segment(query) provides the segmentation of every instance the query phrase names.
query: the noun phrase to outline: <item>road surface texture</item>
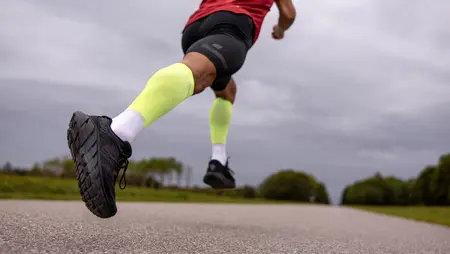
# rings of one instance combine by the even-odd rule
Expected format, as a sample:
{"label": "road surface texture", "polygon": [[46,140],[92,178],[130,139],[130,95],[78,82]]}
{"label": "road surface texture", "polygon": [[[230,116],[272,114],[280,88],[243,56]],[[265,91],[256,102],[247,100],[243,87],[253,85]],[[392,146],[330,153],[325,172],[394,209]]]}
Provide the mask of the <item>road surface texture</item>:
{"label": "road surface texture", "polygon": [[0,201],[0,253],[165,253],[235,253],[239,254],[250,253],[320,253],[369,253],[373,254],[390,253],[420,254],[435,253],[450,253],[450,228],[344,208],[307,205],[244,205],[141,203],[118,203],[119,212],[115,217],[108,219],[100,219],[91,214],[81,202],[55,201]]}

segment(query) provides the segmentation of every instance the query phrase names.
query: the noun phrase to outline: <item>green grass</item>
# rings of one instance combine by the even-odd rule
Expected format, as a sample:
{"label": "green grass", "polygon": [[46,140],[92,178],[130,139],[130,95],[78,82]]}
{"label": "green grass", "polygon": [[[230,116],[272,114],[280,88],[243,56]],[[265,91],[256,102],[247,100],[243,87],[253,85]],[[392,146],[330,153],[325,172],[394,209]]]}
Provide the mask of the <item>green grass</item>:
{"label": "green grass", "polygon": [[405,218],[414,220],[438,224],[446,226],[450,226],[450,207],[428,207],[422,206],[400,207],[393,207],[387,206],[383,207],[369,206],[353,206],[353,208],[360,209],[372,212],[386,214]]}
{"label": "green grass", "polygon": [[[18,176],[0,175],[0,199],[34,199],[57,200],[81,200],[76,181],[56,178]],[[158,190],[146,188],[142,188],[127,186],[126,190],[120,190],[117,186],[116,190],[117,200],[120,201],[160,202],[195,202],[202,203],[206,202],[221,203],[276,203],[260,199],[248,199],[223,196],[218,196],[214,194],[202,193],[197,193],[189,191],[160,189]]]}

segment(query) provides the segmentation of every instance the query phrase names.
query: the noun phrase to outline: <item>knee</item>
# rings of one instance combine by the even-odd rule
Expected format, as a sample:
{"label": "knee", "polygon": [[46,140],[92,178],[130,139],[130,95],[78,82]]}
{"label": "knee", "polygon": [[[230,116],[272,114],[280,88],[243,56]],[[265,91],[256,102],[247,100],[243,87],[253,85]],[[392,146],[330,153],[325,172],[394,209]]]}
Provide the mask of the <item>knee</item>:
{"label": "knee", "polygon": [[214,65],[207,57],[202,54],[194,52],[190,52],[183,58],[182,62],[190,68],[192,72],[194,79],[195,85],[194,90],[194,94],[200,93],[212,84],[216,77],[216,70]]}
{"label": "knee", "polygon": [[229,81],[229,82],[224,90],[220,91],[215,91],[215,94],[217,98],[222,98],[222,99],[230,101],[233,105],[235,100],[237,92],[237,87],[235,82],[233,78]]}
{"label": "knee", "polygon": [[213,34],[215,35],[208,36],[196,42],[186,51],[188,52],[184,57],[183,62],[190,67],[193,72],[195,81],[195,93],[201,92],[207,87],[211,86],[215,79],[230,76],[237,72],[242,66],[245,60],[247,49],[247,47],[245,43],[233,37],[220,34]]}

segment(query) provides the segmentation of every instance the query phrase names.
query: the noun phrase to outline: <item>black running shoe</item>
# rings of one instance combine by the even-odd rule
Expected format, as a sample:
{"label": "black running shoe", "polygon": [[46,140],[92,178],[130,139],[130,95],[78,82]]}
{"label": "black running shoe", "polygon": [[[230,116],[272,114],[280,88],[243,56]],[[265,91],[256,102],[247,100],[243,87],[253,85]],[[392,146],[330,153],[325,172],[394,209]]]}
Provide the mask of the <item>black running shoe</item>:
{"label": "black running shoe", "polygon": [[[115,196],[115,184],[120,170],[123,169],[123,174],[120,180],[119,186],[122,190],[126,185],[125,172],[128,165],[128,158],[131,157],[132,151],[130,143],[122,141],[112,130],[110,126],[112,121],[108,116],[91,116],[78,111],[73,113],[67,132],[67,136],[68,144],[71,154],[76,166],[76,175],[81,196],[86,206],[92,213],[101,218],[108,218],[114,216],[117,212]],[[125,184],[122,189],[122,181],[123,179]]]}
{"label": "black running shoe", "polygon": [[228,160],[225,166],[220,163],[219,161],[215,160],[210,160],[207,171],[203,179],[203,182],[208,185],[215,189],[232,189],[236,187],[235,180],[233,176],[234,172],[228,167]]}

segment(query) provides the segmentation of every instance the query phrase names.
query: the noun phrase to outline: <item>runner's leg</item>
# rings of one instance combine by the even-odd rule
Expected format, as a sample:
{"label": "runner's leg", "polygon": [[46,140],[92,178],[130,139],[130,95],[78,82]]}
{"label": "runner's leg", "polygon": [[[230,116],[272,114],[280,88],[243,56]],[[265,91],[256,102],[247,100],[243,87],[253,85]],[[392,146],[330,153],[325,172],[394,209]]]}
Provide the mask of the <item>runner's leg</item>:
{"label": "runner's leg", "polygon": [[215,91],[216,98],[213,103],[210,109],[209,120],[210,130],[210,134],[212,146],[212,153],[211,160],[215,160],[219,161],[222,165],[226,165],[227,161],[226,144],[229,128],[231,122],[232,114],[232,107],[235,99],[236,93],[236,82],[232,79],[228,79],[230,80],[227,85],[225,89],[221,91]]}
{"label": "runner's leg", "polygon": [[[203,21],[205,23],[201,26],[202,32],[205,36],[194,43],[187,49],[183,60],[178,63],[173,64],[158,71],[151,77],[143,91],[123,113],[113,119],[112,129],[121,139],[132,142],[140,132],[161,117],[169,112],[186,99],[195,94],[201,93],[205,89],[210,86],[217,80],[230,76],[238,71],[242,66],[245,60],[248,49],[248,43],[239,37],[233,34],[237,34],[235,26],[230,26],[226,25],[222,26],[216,24],[212,15]],[[226,15],[235,15],[230,13]]]}

